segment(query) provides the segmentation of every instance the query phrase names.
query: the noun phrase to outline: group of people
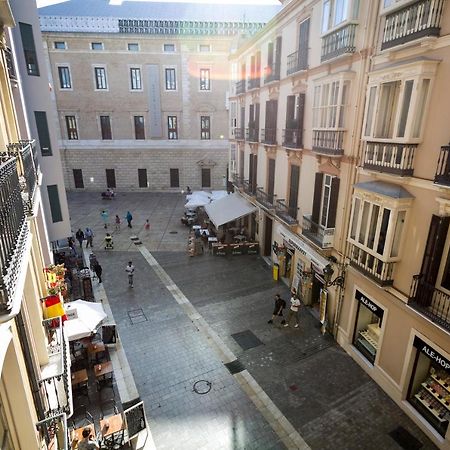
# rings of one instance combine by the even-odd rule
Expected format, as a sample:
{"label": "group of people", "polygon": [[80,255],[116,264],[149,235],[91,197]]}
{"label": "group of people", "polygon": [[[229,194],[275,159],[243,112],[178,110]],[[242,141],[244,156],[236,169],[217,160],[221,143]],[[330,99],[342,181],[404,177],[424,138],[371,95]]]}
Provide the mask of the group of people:
{"label": "group of people", "polygon": [[278,294],[275,295],[274,302],[274,308],[273,312],[272,317],[267,323],[272,325],[277,317],[281,318],[281,324],[285,327],[289,327],[293,318],[295,321],[294,329],[299,327],[299,311],[301,304],[300,299],[295,288],[292,288],[291,292],[290,305],[287,316],[286,321],[284,318],[283,311],[286,307],[286,301]]}
{"label": "group of people", "polygon": [[[105,209],[103,210],[102,210],[100,214],[104,225],[104,229],[108,229],[109,223],[109,212]],[[121,223],[121,219],[117,213],[115,216],[114,222],[115,226],[115,231],[119,232],[120,230]],[[132,228],[132,223],[133,217],[130,211],[127,211],[125,218],[126,219],[128,228]]]}

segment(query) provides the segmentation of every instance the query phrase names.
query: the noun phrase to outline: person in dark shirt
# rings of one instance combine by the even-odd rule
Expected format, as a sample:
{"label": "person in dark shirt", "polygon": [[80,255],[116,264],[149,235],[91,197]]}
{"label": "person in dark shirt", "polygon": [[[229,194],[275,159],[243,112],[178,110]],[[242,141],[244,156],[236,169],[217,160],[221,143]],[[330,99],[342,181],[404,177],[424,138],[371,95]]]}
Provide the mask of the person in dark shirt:
{"label": "person in dark shirt", "polygon": [[97,262],[94,266],[93,269],[97,277],[98,277],[99,283],[102,283],[102,277],[101,279],[102,273],[102,269],[101,265]]}
{"label": "person in dark shirt", "polygon": [[268,322],[268,324],[273,324],[274,319],[278,316],[282,318],[281,324],[284,325],[285,321],[283,317],[283,308],[284,310],[286,306],[286,302],[284,299],[283,300],[279,294],[276,294],[274,300],[274,308],[273,312],[272,317]]}

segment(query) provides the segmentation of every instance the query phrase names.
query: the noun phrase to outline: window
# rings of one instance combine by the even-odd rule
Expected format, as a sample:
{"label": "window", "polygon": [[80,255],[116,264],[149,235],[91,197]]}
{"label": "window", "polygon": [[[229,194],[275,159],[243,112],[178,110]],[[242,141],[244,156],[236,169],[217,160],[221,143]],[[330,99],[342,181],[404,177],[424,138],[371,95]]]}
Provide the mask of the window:
{"label": "window", "polygon": [[69,67],[65,66],[59,66],[58,68],[58,72],[60,84],[60,88],[63,89],[71,89],[72,87]]}
{"label": "window", "polygon": [[177,168],[171,168],[170,171],[170,187],[172,188],[176,188],[180,187],[179,178],[179,169]]}
{"label": "window", "polygon": [[210,69],[200,69],[200,90],[203,91],[209,91],[210,89]]}
{"label": "window", "polygon": [[147,170],[148,169],[138,169],[138,183],[140,188],[146,188],[148,187]]}
{"label": "window", "polygon": [[107,188],[116,188],[116,182],[115,173],[115,169],[105,169],[106,179]]}
{"label": "window", "polygon": [[57,49],[66,49],[67,47],[66,43],[62,41],[55,41],[54,44],[54,48]]}
{"label": "window", "polygon": [[84,183],[82,169],[73,169],[73,175],[75,188],[79,189],[80,188],[84,188]]}
{"label": "window", "polygon": [[347,20],[358,17],[358,0],[323,0],[322,17],[322,33],[325,33],[330,30],[338,26]]}
{"label": "window", "polygon": [[201,182],[202,188],[207,188],[211,187],[211,169],[209,168],[202,168],[201,171]]}
{"label": "window", "polygon": [[112,134],[110,116],[105,115],[101,115],[100,118],[101,136],[102,140],[111,140],[112,138]]}
{"label": "window", "polygon": [[99,42],[92,42],[91,45],[91,49],[94,50],[103,50],[104,46],[103,48],[103,43]]}
{"label": "window", "polygon": [[164,44],[163,48],[164,50],[164,52],[175,52],[175,45],[173,44]]}
{"label": "window", "polygon": [[50,139],[47,119],[46,112],[42,111],[35,111],[34,113],[35,117],[36,125],[41,153],[42,156],[52,156],[52,151]]}
{"label": "window", "polygon": [[166,68],[165,71],[165,86],[166,90],[176,90],[176,73],[175,68]]}
{"label": "window", "polygon": [[137,43],[128,43],[127,45],[128,51],[139,51],[139,44]]}
{"label": "window", "polygon": [[206,44],[200,44],[199,47],[199,51],[202,52],[210,52],[211,50],[211,46]]}
{"label": "window", "polygon": [[106,69],[103,67],[96,67],[94,68],[95,76],[95,85],[97,90],[107,90],[107,86]]}
{"label": "window", "polygon": [[66,127],[67,131],[67,138],[70,140],[78,140],[78,136],[76,120],[75,116],[71,115],[69,116],[65,116]]}
{"label": "window", "polygon": [[201,127],[201,139],[203,140],[210,139],[210,116],[202,116],[200,117]]}
{"label": "window", "polygon": [[142,90],[141,72],[141,68],[130,68],[130,72],[131,90]]}
{"label": "window", "polygon": [[53,223],[60,222],[62,221],[62,214],[58,190],[58,185],[48,185],[47,190],[50,207],[52,219]]}
{"label": "window", "polygon": [[290,179],[289,190],[288,209],[288,213],[291,218],[296,219],[298,212],[298,199],[299,187],[300,167],[297,165],[290,165]]}
{"label": "window", "polygon": [[318,225],[326,229],[334,228],[335,226],[340,179],[324,173],[316,173],[315,182],[312,213],[311,220],[314,225]]}
{"label": "window", "polygon": [[174,140],[178,139],[177,120],[177,116],[168,116],[168,139],[173,140]]}
{"label": "window", "polygon": [[134,116],[134,117],[135,138],[135,139],[140,140],[145,139],[144,116]]}
{"label": "window", "polygon": [[39,70],[32,27],[31,25],[25,23],[19,22],[20,31],[24,53],[26,67],[28,75],[39,76]]}
{"label": "window", "polygon": [[345,112],[347,101],[347,95],[349,91],[349,86],[350,82],[347,80],[337,80],[326,83],[319,86],[315,86],[314,90],[313,111],[313,128],[345,128]]}

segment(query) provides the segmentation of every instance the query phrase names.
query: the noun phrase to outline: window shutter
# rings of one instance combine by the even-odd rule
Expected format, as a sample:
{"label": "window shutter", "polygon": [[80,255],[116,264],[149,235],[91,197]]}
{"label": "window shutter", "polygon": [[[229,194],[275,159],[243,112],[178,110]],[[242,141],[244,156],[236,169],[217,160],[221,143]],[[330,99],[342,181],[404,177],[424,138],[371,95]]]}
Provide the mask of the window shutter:
{"label": "window shutter", "polygon": [[255,128],[258,129],[259,129],[260,115],[260,105],[261,104],[257,103],[255,109]]}
{"label": "window shutter", "polygon": [[273,44],[271,41],[268,45],[268,57],[267,64],[270,68],[273,64]]}
{"label": "window shutter", "polygon": [[302,93],[298,95],[297,105],[296,116],[298,135],[298,142],[301,147],[303,147],[303,135],[304,119],[305,99],[305,95],[306,94]]}
{"label": "window shutter", "polygon": [[290,181],[289,202],[289,213],[295,220],[297,217],[298,195],[299,187],[299,183],[300,167],[295,165],[291,165]]}
{"label": "window shutter", "polygon": [[304,70],[308,68],[308,58],[309,36],[309,32],[310,18],[300,24],[299,34],[298,55],[298,64],[299,70]]}
{"label": "window shutter", "polygon": [[59,198],[58,187],[57,185],[48,185],[47,188],[48,196],[50,207],[52,219],[53,223],[60,222],[62,221],[62,214],[60,202]]}
{"label": "window shutter", "polygon": [[282,37],[280,36],[278,36],[276,40],[276,56],[275,54],[276,60],[276,65],[275,69],[277,74],[281,73],[280,72],[281,59],[282,43]]}
{"label": "window shutter", "polygon": [[249,119],[248,124],[249,122],[249,128],[254,125],[255,121],[255,105],[253,104],[251,104],[249,108]]}
{"label": "window shutter", "polygon": [[331,188],[328,216],[327,224],[327,228],[334,228],[336,219],[337,207],[339,192],[340,179],[337,177],[332,177]]}
{"label": "window shutter", "polygon": [[252,158],[250,159],[250,163],[252,166],[252,177],[250,185],[251,191],[252,193],[256,193],[257,181],[257,155],[249,155],[254,158]]}
{"label": "window shutter", "polygon": [[148,186],[147,173],[147,169],[138,169],[138,179],[139,187],[142,188],[147,188]]}
{"label": "window shutter", "polygon": [[115,170],[113,169],[105,169],[106,173],[106,178],[107,188],[116,188]]}
{"label": "window shutter", "polygon": [[73,169],[73,176],[74,180],[75,188],[84,188],[84,183],[83,178],[82,169]]}
{"label": "window shutter", "polygon": [[48,124],[46,115],[46,111],[36,111],[34,112],[37,130],[39,142],[40,147],[42,156],[52,156],[52,152],[49,133]]}
{"label": "window shutter", "polygon": [[273,203],[274,188],[275,168],[275,159],[270,158],[268,162],[268,188],[267,192],[270,202]]}
{"label": "window shutter", "polygon": [[245,126],[245,107],[241,107],[240,120],[240,128],[244,128]]}
{"label": "window shutter", "polygon": [[322,196],[322,192],[324,173],[316,173],[315,178],[315,185],[313,199],[312,220],[315,224],[319,224],[320,210]]}
{"label": "window shutter", "polygon": [[292,126],[295,118],[295,99],[296,99],[294,95],[292,95],[287,97],[287,101],[286,120],[286,127],[287,129],[291,129],[296,128]]}

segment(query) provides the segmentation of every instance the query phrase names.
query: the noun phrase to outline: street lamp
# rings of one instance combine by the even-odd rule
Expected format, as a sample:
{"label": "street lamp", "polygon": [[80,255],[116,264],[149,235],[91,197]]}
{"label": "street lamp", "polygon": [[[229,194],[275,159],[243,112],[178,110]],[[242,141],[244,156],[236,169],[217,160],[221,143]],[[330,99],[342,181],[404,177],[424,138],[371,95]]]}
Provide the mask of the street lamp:
{"label": "street lamp", "polygon": [[332,264],[327,264],[323,270],[324,277],[325,281],[325,287],[336,286],[340,286],[338,287],[343,288],[345,280],[344,275],[338,276],[332,281],[331,281],[334,271],[331,265]]}

